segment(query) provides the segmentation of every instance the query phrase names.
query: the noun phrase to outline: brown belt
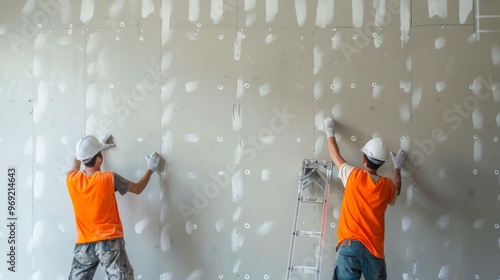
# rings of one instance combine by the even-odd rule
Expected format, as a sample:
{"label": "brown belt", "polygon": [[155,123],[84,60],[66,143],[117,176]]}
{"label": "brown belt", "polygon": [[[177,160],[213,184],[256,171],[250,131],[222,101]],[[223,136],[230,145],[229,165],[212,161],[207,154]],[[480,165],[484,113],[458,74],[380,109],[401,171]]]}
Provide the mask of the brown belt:
{"label": "brown belt", "polygon": [[352,241],[355,241],[350,239],[346,239],[344,240],[340,243],[339,244],[336,248],[336,251],[338,251],[338,248],[341,247],[348,247],[352,245]]}

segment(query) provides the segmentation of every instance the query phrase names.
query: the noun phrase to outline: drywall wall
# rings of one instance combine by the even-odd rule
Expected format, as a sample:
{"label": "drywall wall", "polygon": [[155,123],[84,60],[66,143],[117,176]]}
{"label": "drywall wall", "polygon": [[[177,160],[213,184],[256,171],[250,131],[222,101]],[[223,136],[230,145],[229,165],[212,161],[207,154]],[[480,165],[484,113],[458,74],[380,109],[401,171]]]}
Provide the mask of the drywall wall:
{"label": "drywall wall", "polygon": [[[142,195],[117,196],[128,250],[137,279],[285,279],[299,177],[303,158],[329,160],[322,120],[332,114],[338,122],[337,139],[346,161],[359,166],[361,157],[360,147],[375,134],[385,139],[393,152],[402,147],[411,155],[403,175],[403,190],[395,207],[388,208],[386,228],[386,257],[390,279],[500,279],[500,270],[493,262],[500,257],[499,184],[500,156],[498,138],[500,134],[500,33],[495,33],[499,20],[488,15],[500,15],[498,1],[397,0],[352,1],[318,0],[210,0],[131,0],[99,1],[39,0],[14,1],[0,0],[0,178],[2,194],[0,198],[0,279],[67,279],[75,236],[72,208],[63,179],[70,167],[76,141],[86,133],[101,137],[111,132],[118,147],[105,151],[105,167],[135,181],[146,169],[144,156],[158,150],[165,160]],[[321,279],[329,279],[335,259],[336,227],[342,196],[340,180],[332,178]],[[313,208],[306,223],[320,223],[321,209]],[[295,259],[306,266],[312,259],[305,251]],[[380,173],[391,176],[392,163],[385,164]],[[314,279],[305,275],[294,275],[294,279]],[[99,268],[95,279],[106,278]]]}

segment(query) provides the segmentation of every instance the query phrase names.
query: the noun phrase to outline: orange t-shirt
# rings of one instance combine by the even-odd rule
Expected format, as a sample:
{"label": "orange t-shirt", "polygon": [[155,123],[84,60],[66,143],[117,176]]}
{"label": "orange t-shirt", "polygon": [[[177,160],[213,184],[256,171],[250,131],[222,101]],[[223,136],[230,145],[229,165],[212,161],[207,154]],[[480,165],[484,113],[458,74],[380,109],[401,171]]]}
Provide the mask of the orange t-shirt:
{"label": "orange t-shirt", "polygon": [[340,213],[338,233],[338,246],[344,239],[353,239],[362,242],[373,255],[379,258],[384,258],[385,211],[388,205],[394,198],[396,194],[396,188],[393,182],[388,178],[381,176],[374,182],[369,173],[358,168],[354,168],[347,179]]}
{"label": "orange t-shirt", "polygon": [[80,171],[72,170],[68,172],[66,179],[67,187],[73,204],[76,223],[76,243],[79,244],[99,241],[109,239],[123,237],[123,229],[119,214],[115,195],[114,176],[112,172],[97,172],[89,176]]}

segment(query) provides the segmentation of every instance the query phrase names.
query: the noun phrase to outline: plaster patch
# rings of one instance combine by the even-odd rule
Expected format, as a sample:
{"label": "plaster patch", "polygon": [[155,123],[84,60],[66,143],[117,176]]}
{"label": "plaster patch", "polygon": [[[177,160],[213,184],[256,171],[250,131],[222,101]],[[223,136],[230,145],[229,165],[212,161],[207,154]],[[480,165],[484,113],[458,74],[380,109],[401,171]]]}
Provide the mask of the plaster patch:
{"label": "plaster patch", "polygon": [[164,252],[166,252],[170,250],[171,248],[171,242],[169,234],[170,223],[169,225],[168,223],[164,225],[161,231],[160,236],[161,250]]}
{"label": "plaster patch", "polygon": [[235,222],[239,220],[242,212],[242,208],[240,205],[239,208],[238,206],[233,214],[233,216],[232,220]]}
{"label": "plaster patch", "polygon": [[160,276],[160,280],[173,280],[173,273],[169,272],[163,272]]}
{"label": "plaster patch", "polygon": [[400,26],[401,34],[401,38],[402,44],[408,42],[410,29],[411,21],[411,0],[401,0],[400,3],[400,16],[401,28]]}
{"label": "plaster patch", "polygon": [[187,83],[186,82],[185,88],[187,93],[188,92],[190,93],[198,89],[200,82],[201,81],[191,81]]}
{"label": "plaster patch", "polygon": [[146,227],[151,223],[151,218],[147,217],[142,218],[140,221],[135,224],[135,231],[137,234],[141,234]]}
{"label": "plaster patch", "polygon": [[278,0],[266,0],[266,22],[269,23],[273,22],[275,18],[278,13]]}
{"label": "plaster patch", "polygon": [[[234,266],[233,267],[233,273],[237,273],[239,270],[240,266],[242,262],[242,260],[241,259],[237,259],[235,262]],[[500,237],[499,239],[499,245],[500,243]]]}
{"label": "plaster patch", "polygon": [[387,8],[386,7],[386,0],[375,0],[373,3],[373,7],[375,10],[375,25],[376,27],[380,27],[383,26],[384,20],[386,13]]}
{"label": "plaster patch", "polygon": [[231,180],[232,188],[232,192],[233,202],[237,202],[241,200],[242,199],[243,189],[243,184],[242,175],[240,171],[237,172],[237,173],[232,176]]}
{"label": "plaster patch", "polygon": [[200,10],[200,0],[189,0],[189,7],[188,16],[188,20],[193,23],[198,21],[199,20]]}
{"label": "plaster patch", "polygon": [[400,139],[400,149],[401,149],[408,152],[410,149],[410,137],[408,136],[402,136]]}
{"label": "plaster patch", "polygon": [[170,123],[172,119],[174,111],[174,106],[176,106],[172,103],[169,103],[165,108],[162,115],[161,120],[161,126],[164,127],[168,126]]}
{"label": "plaster patch", "polygon": [[41,243],[42,242],[45,229],[45,222],[42,220],[38,220],[33,227],[32,247],[34,248],[38,247]]}
{"label": "plaster patch", "polygon": [[374,38],[374,44],[375,48],[379,48],[382,44],[386,37],[385,35],[379,35]]}
{"label": "plaster patch", "polygon": [[436,222],[436,228],[439,230],[443,231],[448,229],[449,228],[450,220],[450,216],[447,214],[440,216]]}
{"label": "plaster patch", "polygon": [[162,0],[161,9],[161,31],[162,35],[161,38],[162,45],[166,45],[168,41],[170,36],[170,20],[172,13],[172,1],[174,0]]}
{"label": "plaster patch", "polygon": [[448,11],[447,2],[449,0],[427,0],[428,4],[428,10],[429,18],[431,18],[437,16],[446,20]]}
{"label": "plaster patch", "polygon": [[256,6],[256,0],[246,0],[242,1],[244,2],[244,10],[248,12],[249,11],[254,10]]}
{"label": "plaster patch", "polygon": [[362,27],[363,23],[364,13],[364,0],[352,0],[352,10],[353,26],[356,27]]}
{"label": "plaster patch", "polygon": [[407,104],[402,104],[401,106],[400,104],[399,113],[401,122],[405,123],[408,122],[411,116],[410,108],[409,108]]}
{"label": "plaster patch", "polygon": [[440,269],[438,277],[440,279],[448,279],[449,271],[449,266],[442,266]]}
{"label": "plaster patch", "polygon": [[164,102],[169,101],[173,94],[174,93],[177,82],[177,80],[175,79],[170,79],[166,81],[165,84],[161,86],[161,101]]}
{"label": "plaster patch", "polygon": [[320,100],[322,98],[323,94],[323,85],[322,80],[318,80],[314,85],[314,96],[315,100]]}
{"label": "plaster patch", "polygon": [[[167,72],[170,68],[172,65],[174,56],[174,52],[172,52],[171,51],[163,54],[161,60],[161,69],[162,73]],[[153,77],[157,82],[160,80],[159,73],[154,75],[157,77]]]}
{"label": "plaster patch", "polygon": [[323,65],[322,61],[324,54],[324,53],[320,47],[316,46],[315,46],[313,50],[313,58],[314,62],[313,69],[313,74],[318,74],[320,70],[321,70]]}
{"label": "plaster patch", "polygon": [[372,92],[372,97],[375,99],[379,98],[383,89],[383,86],[377,84],[377,85],[374,86]]}
{"label": "plaster patch", "polygon": [[337,220],[339,219],[340,215],[340,210],[341,210],[339,206],[335,206],[333,210],[332,211],[333,217]]}
{"label": "plaster patch", "polygon": [[185,225],[186,231],[189,234],[191,234],[197,227],[196,223],[195,225],[190,219],[189,221],[187,221]]}
{"label": "plaster patch", "polygon": [[242,248],[244,241],[244,235],[236,228],[238,227],[234,227],[231,234],[231,240],[232,252],[236,252],[240,250]]}
{"label": "plaster patch", "polygon": [[241,108],[241,104],[236,104],[234,105],[233,106],[233,115],[232,117],[233,131],[238,131],[241,129],[242,125],[242,119]]}
{"label": "plaster patch", "polygon": [[150,14],[154,12],[155,8],[154,5],[153,0],[142,0],[142,16],[143,18],[147,18]]}
{"label": "plaster patch", "polygon": [[273,226],[275,223],[275,221],[267,221],[258,227],[257,231],[257,235],[262,236],[266,235],[272,230]]}
{"label": "plaster patch", "polygon": [[342,38],[340,34],[334,34],[331,39],[331,48],[332,50],[336,50],[340,49],[340,48],[342,44]]}
{"label": "plaster patch", "polygon": [[472,120],[474,129],[478,131],[482,129],[483,127],[483,114],[481,109],[477,108],[473,111],[472,116]]}
{"label": "plaster patch", "polygon": [[498,127],[500,127],[500,112],[499,112],[496,117],[496,122]]}
{"label": "plaster patch", "polygon": [[265,38],[265,42],[266,44],[270,44],[276,40],[278,38],[275,35],[271,34],[267,35]]}
{"label": "plaster patch", "polygon": [[491,52],[493,64],[495,66],[500,66],[500,46],[497,44],[492,44],[492,48]]}
{"label": "plaster patch", "polygon": [[240,31],[238,31],[237,34],[235,41],[234,50],[234,59],[237,61],[239,61],[241,56],[242,46],[242,40],[244,39],[245,35]]}
{"label": "plaster patch", "polygon": [[36,95],[37,97],[35,110],[34,108],[33,112],[34,116],[33,116],[35,124],[36,123],[40,123],[41,119],[47,108],[48,101],[49,97],[49,91],[47,83],[44,81],[40,81]]}
{"label": "plaster patch", "polygon": [[307,15],[307,1],[309,0],[295,0],[295,9],[297,22],[300,27],[303,27],[306,21]]}
{"label": "plaster patch", "polygon": [[331,24],[333,20],[333,16],[335,13],[335,0],[318,0],[318,5],[316,9],[316,26],[322,28],[324,28]]}
{"label": "plaster patch", "polygon": [[34,12],[35,4],[35,0],[26,0],[21,12],[23,16],[29,16]]}
{"label": "plaster patch", "polygon": [[473,10],[473,2],[475,1],[467,0],[460,0],[459,5],[459,19],[461,24],[467,23],[466,22],[468,17],[471,13]]}
{"label": "plaster patch", "polygon": [[441,82],[436,83],[436,88],[437,92],[443,92],[447,87],[447,83],[444,79],[444,81],[439,81]]}
{"label": "plaster patch", "polygon": [[215,223],[215,227],[216,231],[220,233],[224,229],[225,225],[225,222],[223,218],[219,218]]}
{"label": "plaster patch", "polygon": [[189,133],[191,134],[186,134],[184,137],[184,139],[188,142],[194,143],[199,141],[199,138],[197,134],[195,133]]}
{"label": "plaster patch", "polygon": [[199,280],[204,278],[202,278],[203,276],[203,270],[201,269],[197,269],[199,270],[196,270],[190,273],[186,280]]}
{"label": "plaster patch", "polygon": [[211,3],[210,16],[214,24],[217,25],[220,23],[223,17],[224,9],[224,5],[223,0],[211,0]]}
{"label": "plaster patch", "polygon": [[341,119],[342,111],[342,105],[339,103],[338,103],[334,105],[331,112],[334,120],[338,120]]}
{"label": "plaster patch", "polygon": [[411,229],[412,219],[412,218],[408,216],[404,216],[402,219],[402,228],[403,232],[407,232]]}
{"label": "plaster patch", "polygon": [[261,180],[263,181],[267,181],[271,179],[271,174],[269,170],[270,169],[263,169],[261,172]]}
{"label": "plaster patch", "polygon": [[482,159],[483,150],[482,143],[481,139],[478,139],[474,141],[474,161],[476,162],[480,162]]}
{"label": "plaster patch", "polygon": [[173,134],[171,130],[167,130],[163,136],[162,137],[162,143],[161,150],[162,154],[169,154],[172,152],[173,148]]}
{"label": "plaster patch", "polygon": [[444,36],[437,38],[435,41],[435,47],[436,49],[440,49],[446,46],[447,42],[446,38]]}
{"label": "plaster patch", "polygon": [[[314,146],[314,154],[315,158],[318,158],[321,154],[323,150],[323,149],[326,145],[325,144],[326,137],[324,136],[322,136],[317,138],[315,143]],[[337,140],[339,140],[338,137]]]}
{"label": "plaster patch", "polygon": [[484,219],[476,219],[473,224],[473,228],[477,230],[482,229],[484,227],[485,221]]}
{"label": "plaster patch", "polygon": [[264,96],[268,95],[271,91],[271,87],[270,83],[265,83],[267,84],[263,84],[260,88],[259,86],[259,94],[260,96]]}
{"label": "plaster patch", "polygon": [[114,19],[118,17],[119,17],[123,10],[125,2],[127,1],[123,0],[114,0],[114,1],[111,5],[109,11],[109,16]]}

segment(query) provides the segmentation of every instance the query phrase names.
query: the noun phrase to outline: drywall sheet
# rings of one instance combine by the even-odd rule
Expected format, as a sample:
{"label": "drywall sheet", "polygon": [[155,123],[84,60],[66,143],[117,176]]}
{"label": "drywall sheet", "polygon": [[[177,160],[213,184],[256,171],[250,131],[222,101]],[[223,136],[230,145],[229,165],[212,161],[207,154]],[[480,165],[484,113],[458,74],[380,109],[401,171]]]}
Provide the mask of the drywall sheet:
{"label": "drywall sheet", "polygon": [[[0,161],[1,173],[0,220],[9,226],[8,178],[15,177],[19,187],[16,196],[16,273],[8,271],[10,227],[0,226],[0,279],[66,279],[69,272],[75,235],[73,214],[63,177],[71,165],[75,142],[86,133],[102,138],[110,132],[117,146],[104,152],[104,170],[112,170],[136,182],[146,170],[144,156],[156,151],[162,153],[162,163],[142,195],[117,195],[129,255],[137,279],[285,279],[300,171],[303,158],[329,160],[322,120],[332,114],[338,122],[337,137],[342,154],[349,163],[361,167],[361,146],[374,135],[384,138],[392,152],[402,148],[411,154],[403,173],[403,189],[396,205],[387,209],[385,250],[389,279],[498,279],[500,272],[486,260],[498,259],[498,213],[500,101],[500,37],[493,33],[474,35],[470,1],[443,1],[225,0],[49,1],[1,1],[0,6],[0,74]],[[321,280],[330,279],[335,259],[336,232],[343,190],[334,168],[323,255]],[[298,248],[298,264],[313,265],[315,241]],[[321,221],[321,207],[311,207],[300,223],[315,228]],[[379,172],[392,178],[392,162],[387,162]],[[497,8],[492,1],[483,1],[489,11]],[[95,279],[106,279],[103,270],[99,267]],[[311,275],[296,275],[294,279],[312,279]],[[17,176],[8,174],[13,165]]]}
{"label": "drywall sheet", "polygon": [[[498,123],[499,103],[497,87],[500,74],[498,67],[492,59],[491,50],[498,42],[498,38],[492,39],[483,38],[480,43],[472,39],[472,30],[454,27],[440,28],[425,28],[413,30],[414,41],[413,56],[421,58],[414,61],[414,85],[419,100],[414,107],[414,132],[412,155],[415,169],[413,174],[417,186],[414,197],[415,211],[414,231],[415,235],[416,276],[420,279],[438,278],[445,279],[497,279],[500,275],[498,268],[485,263],[484,259],[495,259],[499,258],[498,243],[498,219],[495,214],[498,207],[499,166],[498,145],[499,127]],[[456,55],[462,53],[470,55]]]}

